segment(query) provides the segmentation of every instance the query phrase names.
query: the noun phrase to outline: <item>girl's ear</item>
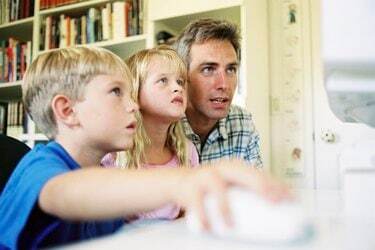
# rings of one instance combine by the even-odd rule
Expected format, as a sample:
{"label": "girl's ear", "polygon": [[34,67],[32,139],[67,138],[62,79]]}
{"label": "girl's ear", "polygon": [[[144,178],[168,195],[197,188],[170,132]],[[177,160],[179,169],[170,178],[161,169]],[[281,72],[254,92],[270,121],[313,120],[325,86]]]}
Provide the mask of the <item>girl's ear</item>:
{"label": "girl's ear", "polygon": [[64,95],[57,95],[52,99],[51,106],[57,123],[59,122],[64,124],[67,126],[74,126],[79,124],[76,114],[73,109],[74,103],[71,99]]}

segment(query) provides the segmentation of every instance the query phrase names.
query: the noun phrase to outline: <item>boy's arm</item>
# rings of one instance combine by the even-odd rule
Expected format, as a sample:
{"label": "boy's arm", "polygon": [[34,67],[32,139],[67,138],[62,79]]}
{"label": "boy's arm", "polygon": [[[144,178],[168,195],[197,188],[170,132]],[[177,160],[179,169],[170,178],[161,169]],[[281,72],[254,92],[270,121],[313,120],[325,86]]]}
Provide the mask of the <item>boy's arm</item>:
{"label": "boy's arm", "polygon": [[107,169],[96,167],[82,169],[57,176],[48,181],[41,191],[39,198],[39,206],[45,212],[65,219],[74,220],[85,220],[100,219],[119,218],[139,212],[151,210],[161,206],[169,202],[175,202],[174,195],[179,182],[191,172],[187,169],[130,170],[116,169]]}
{"label": "boy's arm", "polygon": [[170,169],[130,170],[95,168],[83,169],[58,176],[52,179],[43,187],[39,197],[39,204],[42,210],[46,212],[62,218],[74,220],[88,220],[118,218],[144,211],[149,211],[170,202],[174,202],[186,208],[195,210],[204,226],[208,227],[209,223],[206,218],[203,206],[203,199],[206,193],[211,193],[218,198],[218,204],[226,222],[230,226],[230,218],[226,194],[227,187],[234,185],[251,189],[272,200],[277,200],[289,195],[284,185],[265,174],[245,166],[244,162],[237,160],[228,160],[216,163],[214,167],[205,167],[193,169],[184,168]]}

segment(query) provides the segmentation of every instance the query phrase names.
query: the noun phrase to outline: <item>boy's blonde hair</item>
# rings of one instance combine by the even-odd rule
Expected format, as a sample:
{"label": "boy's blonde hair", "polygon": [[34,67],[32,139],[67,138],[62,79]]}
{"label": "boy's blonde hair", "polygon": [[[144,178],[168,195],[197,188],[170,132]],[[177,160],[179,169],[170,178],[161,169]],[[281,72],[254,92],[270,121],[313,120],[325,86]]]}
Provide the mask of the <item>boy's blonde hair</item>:
{"label": "boy's blonde hair", "polygon": [[[174,67],[177,73],[184,79],[186,88],[187,76],[187,69],[184,63],[175,50],[167,46],[158,46],[160,47],[142,50],[130,57],[127,61],[130,70],[134,78],[133,97],[139,101],[139,93],[141,86],[146,80],[150,62],[153,57],[161,57],[165,63],[168,63]],[[188,166],[187,147],[187,140],[183,130],[181,122],[178,121],[171,124],[168,130],[167,140],[166,145],[176,154],[181,166]],[[130,168],[139,168],[145,160],[144,150],[146,145],[150,143],[150,141],[144,128],[142,122],[142,118],[140,113],[138,113],[139,125],[135,138],[135,144],[133,148],[126,152],[126,166]],[[119,157],[121,162],[121,154]]]}
{"label": "boy's blonde hair", "polygon": [[74,101],[82,100],[85,87],[95,76],[103,74],[120,74],[127,82],[133,80],[128,68],[121,58],[106,49],[98,48],[77,47],[75,48],[66,48],[45,52],[41,54],[32,62],[25,75],[22,86],[23,96],[23,100],[26,110],[34,121],[36,125],[47,137],[51,139],[55,138],[58,132],[55,117],[51,105],[52,99],[58,94],[62,94]]}

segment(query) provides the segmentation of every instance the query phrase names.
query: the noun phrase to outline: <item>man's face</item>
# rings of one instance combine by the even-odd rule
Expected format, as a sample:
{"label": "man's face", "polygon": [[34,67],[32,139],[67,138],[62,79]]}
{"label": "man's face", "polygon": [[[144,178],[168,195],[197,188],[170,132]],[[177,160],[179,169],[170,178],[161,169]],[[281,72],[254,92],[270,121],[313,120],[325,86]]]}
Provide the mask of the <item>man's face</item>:
{"label": "man's face", "polygon": [[210,40],[200,44],[196,43],[192,45],[190,53],[189,78],[188,93],[188,105],[186,113],[189,119],[192,119],[210,122],[215,122],[228,114],[230,105],[232,100],[237,83],[237,79],[238,61],[234,47],[229,41]]}

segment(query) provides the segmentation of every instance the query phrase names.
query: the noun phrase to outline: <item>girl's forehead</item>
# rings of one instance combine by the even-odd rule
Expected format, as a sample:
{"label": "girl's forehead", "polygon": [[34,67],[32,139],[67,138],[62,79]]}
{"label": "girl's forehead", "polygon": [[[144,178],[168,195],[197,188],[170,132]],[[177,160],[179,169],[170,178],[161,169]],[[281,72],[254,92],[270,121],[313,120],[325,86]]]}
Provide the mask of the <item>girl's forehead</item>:
{"label": "girl's forehead", "polygon": [[177,60],[175,60],[172,58],[160,55],[154,55],[151,59],[149,64],[148,65],[148,71],[155,71],[161,73],[165,73],[182,74],[183,70]]}

